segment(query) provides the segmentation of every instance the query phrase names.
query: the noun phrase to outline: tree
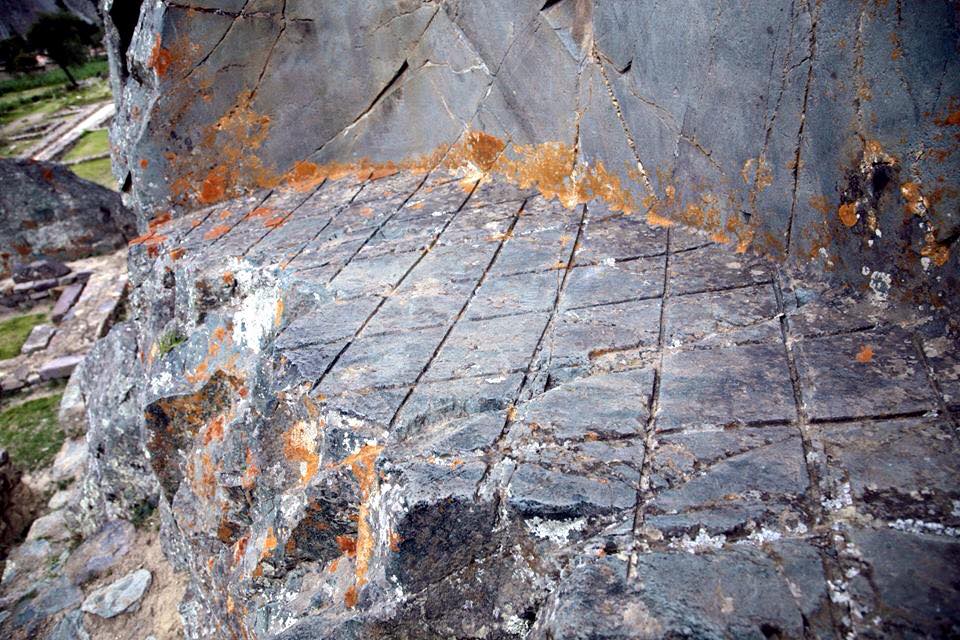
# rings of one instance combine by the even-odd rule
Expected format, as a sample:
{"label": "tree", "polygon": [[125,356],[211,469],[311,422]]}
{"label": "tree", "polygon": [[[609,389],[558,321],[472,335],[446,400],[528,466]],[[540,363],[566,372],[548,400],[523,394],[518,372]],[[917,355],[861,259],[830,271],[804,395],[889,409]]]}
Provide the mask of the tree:
{"label": "tree", "polygon": [[34,57],[29,51],[27,44],[19,34],[5,39],[0,40],[0,67],[9,72],[19,73],[28,70],[32,70],[36,65]]}
{"label": "tree", "polygon": [[78,84],[68,67],[81,65],[87,61],[90,47],[94,46],[100,39],[100,29],[67,12],[42,13],[27,33],[27,41],[33,49],[43,52],[63,70],[71,85],[76,88]]}

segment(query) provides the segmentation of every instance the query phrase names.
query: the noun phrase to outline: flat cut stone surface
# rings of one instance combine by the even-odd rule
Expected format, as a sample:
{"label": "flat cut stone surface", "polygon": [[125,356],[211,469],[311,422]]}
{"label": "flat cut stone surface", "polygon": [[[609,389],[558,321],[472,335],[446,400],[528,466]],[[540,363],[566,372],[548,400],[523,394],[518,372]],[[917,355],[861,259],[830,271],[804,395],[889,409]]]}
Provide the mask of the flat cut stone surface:
{"label": "flat cut stone surface", "polygon": [[[571,209],[488,182],[472,195],[441,171],[416,180],[407,174],[326,182],[302,192],[264,193],[167,222],[158,258],[134,246],[131,318],[105,342],[134,341],[144,353],[135,379],[144,406],[125,393],[124,410],[151,455],[114,453],[109,465],[162,487],[164,546],[174,561],[203,569],[183,605],[195,638],[244,617],[234,632],[262,637],[418,637],[427,627],[435,637],[569,638],[949,636],[960,623],[956,554],[960,489],[954,389],[956,327],[949,318],[851,291],[722,246],[679,227],[663,228],[589,204]],[[67,568],[80,585],[128,549],[129,533],[114,523],[87,541]],[[284,224],[268,229],[255,211],[262,201],[281,207]],[[155,346],[172,330],[186,339],[165,351]],[[100,419],[87,438],[102,439],[111,420]],[[248,609],[227,611],[223,593]],[[284,620],[284,630],[259,626],[263,620]]]}

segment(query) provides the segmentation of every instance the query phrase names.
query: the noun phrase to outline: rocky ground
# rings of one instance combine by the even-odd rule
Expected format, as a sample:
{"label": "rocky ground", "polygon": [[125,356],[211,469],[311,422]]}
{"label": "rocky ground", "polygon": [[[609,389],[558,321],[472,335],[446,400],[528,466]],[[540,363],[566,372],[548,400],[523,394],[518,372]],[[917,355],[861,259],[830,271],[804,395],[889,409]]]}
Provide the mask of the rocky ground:
{"label": "rocky ground", "polygon": [[[63,517],[79,547],[35,548],[60,542],[36,534],[7,564],[5,633],[15,636],[83,626],[92,637],[147,637],[128,610],[111,623],[93,610],[95,588],[131,576],[114,591],[136,590],[140,562],[153,576],[140,607],[160,621],[186,585],[179,611],[187,638],[330,638],[943,637],[960,634],[960,489],[956,467],[960,364],[955,320],[927,308],[899,305],[882,286],[855,292],[718,245],[702,234],[675,226],[656,226],[592,202],[569,209],[503,182],[464,180],[439,172],[339,180],[256,194],[170,221],[160,217],[131,247],[131,315],[93,349],[72,379],[87,417],[87,471]],[[152,532],[117,521],[138,521],[159,506],[159,542],[172,569],[140,550],[82,580],[68,569],[123,544],[156,548]],[[20,558],[38,557],[45,579],[25,568],[33,592],[15,586]]]}

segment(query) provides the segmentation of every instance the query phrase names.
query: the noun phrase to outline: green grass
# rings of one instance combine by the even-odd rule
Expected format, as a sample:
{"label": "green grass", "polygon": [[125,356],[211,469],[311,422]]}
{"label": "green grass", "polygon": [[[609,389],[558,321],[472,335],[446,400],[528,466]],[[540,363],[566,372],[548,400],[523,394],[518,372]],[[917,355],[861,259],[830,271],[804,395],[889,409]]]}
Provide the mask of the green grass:
{"label": "green grass", "polygon": [[0,413],[0,445],[7,450],[15,466],[25,470],[35,470],[46,466],[54,459],[64,440],[64,435],[60,429],[57,416],[62,395],[58,394],[29,400],[9,407]]}
{"label": "green grass", "polygon": [[4,95],[0,93],[0,125],[4,125],[19,119],[36,114],[52,114],[66,107],[79,106],[109,100],[111,96],[109,84],[106,80],[98,80],[75,90],[65,85],[41,89],[31,89]]}
{"label": "green grass", "polygon": [[5,360],[19,355],[21,347],[29,335],[33,327],[44,322],[46,318],[46,314],[30,314],[10,318],[0,323],[0,360]]}
{"label": "green grass", "polygon": [[[0,95],[42,87],[65,85],[69,82],[61,68],[55,68],[42,72],[26,74],[0,82]],[[79,67],[71,68],[71,72],[78,81],[96,76],[106,76],[108,72],[108,64],[106,58],[92,60]]]}
{"label": "green grass", "polygon": [[187,338],[181,334],[175,331],[170,331],[165,334],[157,341],[156,346],[158,352],[161,356],[165,355],[181,344],[186,342]]}
{"label": "green grass", "polygon": [[106,130],[90,131],[84,134],[64,156],[62,160],[66,161],[77,160],[82,158],[109,152],[109,136]]}
{"label": "green grass", "polygon": [[103,158],[73,165],[69,167],[77,176],[98,184],[112,190],[117,191],[117,186],[116,181],[111,172],[111,162],[110,158]]}

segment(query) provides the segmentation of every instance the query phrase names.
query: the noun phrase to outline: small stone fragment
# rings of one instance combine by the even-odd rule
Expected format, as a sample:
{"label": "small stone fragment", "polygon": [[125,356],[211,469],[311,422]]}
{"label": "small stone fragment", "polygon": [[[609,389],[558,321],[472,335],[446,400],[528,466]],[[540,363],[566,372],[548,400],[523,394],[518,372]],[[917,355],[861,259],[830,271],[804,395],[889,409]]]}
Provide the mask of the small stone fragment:
{"label": "small stone fragment", "polygon": [[42,380],[48,380],[68,378],[76,366],[83,360],[83,356],[77,355],[72,355],[56,358],[45,363],[40,369],[39,374]]}
{"label": "small stone fragment", "polygon": [[67,286],[61,294],[51,314],[51,320],[56,323],[60,322],[78,300],[84,288],[84,283],[76,283]]}
{"label": "small stone fragment", "polygon": [[56,260],[48,259],[43,260],[37,260],[26,264],[13,266],[12,278],[15,283],[26,283],[32,281],[53,279],[62,277],[70,273],[71,269],[66,265]]}
{"label": "small stone fragment", "polygon": [[45,349],[56,332],[56,328],[53,325],[45,324],[36,325],[31,331],[27,339],[21,347],[21,354],[30,354]]}
{"label": "small stone fragment", "polygon": [[139,606],[139,602],[150,585],[152,580],[150,571],[143,569],[139,569],[110,584],[91,593],[82,604],[82,611],[104,618],[112,618],[122,613],[135,611]]}

